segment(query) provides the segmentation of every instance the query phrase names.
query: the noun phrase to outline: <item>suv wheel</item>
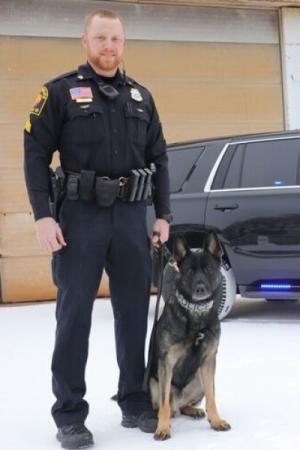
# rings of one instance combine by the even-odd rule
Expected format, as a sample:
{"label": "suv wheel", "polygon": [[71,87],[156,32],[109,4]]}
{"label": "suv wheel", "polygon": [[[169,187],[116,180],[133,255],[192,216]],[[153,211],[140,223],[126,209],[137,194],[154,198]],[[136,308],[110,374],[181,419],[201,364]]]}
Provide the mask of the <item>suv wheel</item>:
{"label": "suv wheel", "polygon": [[222,284],[222,298],[218,308],[219,319],[222,320],[228,315],[232,308],[234,304],[236,297],[236,283],[233,271],[228,265],[222,264],[221,269],[222,279],[223,277]]}

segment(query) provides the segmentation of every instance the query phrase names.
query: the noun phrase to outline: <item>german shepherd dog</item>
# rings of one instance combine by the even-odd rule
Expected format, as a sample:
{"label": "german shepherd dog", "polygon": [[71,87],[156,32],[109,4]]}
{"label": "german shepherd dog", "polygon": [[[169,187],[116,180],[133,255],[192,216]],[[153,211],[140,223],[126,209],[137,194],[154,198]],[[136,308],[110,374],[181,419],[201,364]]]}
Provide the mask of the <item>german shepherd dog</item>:
{"label": "german shepherd dog", "polygon": [[183,237],[175,237],[173,255],[176,262],[175,266],[166,265],[163,280],[163,295],[165,302],[164,310],[157,323],[150,369],[149,385],[153,407],[158,410],[158,424],[154,437],[158,440],[164,440],[170,437],[170,418],[179,413],[196,418],[201,418],[205,416],[205,412],[196,406],[205,396],[207,417],[212,429],[220,431],[230,430],[230,426],[226,421],[220,418],[216,405],[214,383],[217,353],[220,335],[220,322],[218,318],[218,305],[221,299],[222,291],[222,278],[220,270],[222,251],[220,244],[214,233],[210,233],[207,237],[202,251],[192,251]]}

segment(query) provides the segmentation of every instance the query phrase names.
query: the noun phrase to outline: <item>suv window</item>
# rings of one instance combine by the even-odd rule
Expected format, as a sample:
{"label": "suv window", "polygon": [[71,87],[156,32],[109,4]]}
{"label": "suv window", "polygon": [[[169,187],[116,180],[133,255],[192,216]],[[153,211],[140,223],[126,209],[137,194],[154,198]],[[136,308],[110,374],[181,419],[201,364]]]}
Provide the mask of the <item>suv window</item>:
{"label": "suv window", "polygon": [[266,141],[242,143],[229,146],[219,167],[211,189],[229,189],[238,188],[261,187],[291,186],[300,184],[299,168],[300,148],[300,139],[288,139],[284,140]]}
{"label": "suv window", "polygon": [[171,193],[175,193],[181,191],[185,183],[190,177],[196,166],[196,164],[205,147],[200,145],[185,149],[184,148],[184,152],[182,147],[177,149],[173,149],[168,152],[168,165],[170,176],[170,189]]}

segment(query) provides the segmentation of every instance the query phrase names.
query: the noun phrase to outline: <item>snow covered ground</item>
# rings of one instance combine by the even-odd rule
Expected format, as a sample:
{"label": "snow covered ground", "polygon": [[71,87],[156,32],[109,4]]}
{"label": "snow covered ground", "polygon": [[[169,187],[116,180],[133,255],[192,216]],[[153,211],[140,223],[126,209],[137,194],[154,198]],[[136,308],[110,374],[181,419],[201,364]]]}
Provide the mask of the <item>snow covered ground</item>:
{"label": "snow covered ground", "polygon": [[[229,318],[223,322],[221,342],[219,350],[216,382],[217,404],[222,417],[231,423],[232,430],[227,432],[214,432],[205,419],[198,421],[185,417],[174,418],[172,422],[172,438],[164,442],[157,442],[149,435],[134,429],[129,430],[120,427],[120,413],[115,403],[110,400],[110,396],[115,393],[117,384],[117,372],[110,301],[95,301],[87,376],[87,398],[90,404],[90,414],[86,423],[94,434],[96,448],[108,450],[163,450],[185,450],[189,449],[218,450],[293,450],[300,447],[299,413],[300,395],[300,303],[268,303],[263,300],[243,300],[239,299]],[[54,303],[0,308],[0,446],[1,450],[47,450],[60,448],[55,439],[55,427],[49,412],[53,399],[51,388],[50,363],[54,338]],[[154,305],[153,299],[149,319],[151,324],[153,319]]]}

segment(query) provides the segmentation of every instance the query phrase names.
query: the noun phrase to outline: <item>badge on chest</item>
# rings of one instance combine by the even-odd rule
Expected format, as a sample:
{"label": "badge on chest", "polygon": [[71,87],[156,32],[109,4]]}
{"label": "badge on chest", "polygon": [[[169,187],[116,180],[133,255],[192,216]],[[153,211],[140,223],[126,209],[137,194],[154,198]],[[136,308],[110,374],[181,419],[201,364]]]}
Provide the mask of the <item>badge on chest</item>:
{"label": "badge on chest", "polygon": [[130,90],[131,98],[136,101],[139,102],[143,101],[143,98],[140,92],[137,88],[131,88]]}

